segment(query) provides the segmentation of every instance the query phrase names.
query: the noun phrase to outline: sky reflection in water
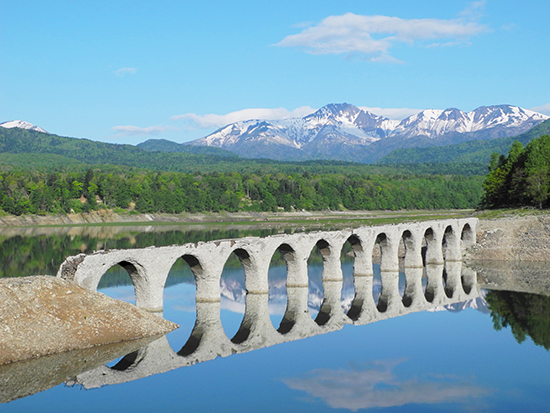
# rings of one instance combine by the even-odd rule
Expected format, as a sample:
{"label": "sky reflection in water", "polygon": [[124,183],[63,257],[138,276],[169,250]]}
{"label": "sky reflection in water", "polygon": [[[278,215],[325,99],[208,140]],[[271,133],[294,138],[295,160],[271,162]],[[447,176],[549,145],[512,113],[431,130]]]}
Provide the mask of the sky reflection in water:
{"label": "sky reflection in water", "polygon": [[[217,359],[131,382],[90,390],[60,386],[29,397],[2,405],[0,410],[5,411],[119,411],[309,411],[322,412],[335,410],[404,411],[547,411],[550,404],[548,377],[550,355],[547,351],[534,345],[530,339],[519,345],[508,329],[496,332],[488,315],[471,308],[459,312],[440,311],[415,313],[361,326],[347,325],[341,330],[250,352]],[[184,282],[165,288],[165,318],[177,322],[181,327],[167,336],[173,351],[178,351],[185,343],[193,327],[195,316],[195,284]],[[243,317],[244,304],[224,298],[222,302],[222,324],[229,337],[237,331]],[[110,295],[122,299],[134,297],[132,287],[126,286],[102,290]],[[281,319],[280,297],[273,297],[270,308],[275,310],[271,319],[276,329]],[[224,279],[239,282],[239,268],[226,270]],[[275,269],[278,278],[286,273],[283,267]],[[316,287],[310,285],[310,294]]]}

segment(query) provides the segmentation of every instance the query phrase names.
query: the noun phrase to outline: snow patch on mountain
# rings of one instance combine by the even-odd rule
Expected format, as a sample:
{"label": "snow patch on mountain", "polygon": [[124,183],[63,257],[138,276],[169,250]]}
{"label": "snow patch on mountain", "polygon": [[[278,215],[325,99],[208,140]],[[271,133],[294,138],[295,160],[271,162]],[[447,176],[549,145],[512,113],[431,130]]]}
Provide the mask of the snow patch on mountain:
{"label": "snow patch on mountain", "polygon": [[1,123],[0,122],[0,127],[9,128],[7,129],[14,128],[18,128],[36,131],[45,133],[49,133],[43,129],[28,122],[19,120],[15,120],[13,121],[9,121]]}
{"label": "snow patch on mountain", "polygon": [[442,311],[459,312],[466,309],[471,308],[486,314],[490,313],[486,299],[487,290],[481,289],[478,297],[472,299],[457,303],[446,305],[438,306],[427,310],[427,311],[434,312]]}
{"label": "snow patch on mountain", "polygon": [[548,116],[529,110],[513,106],[505,105],[497,106],[484,106],[476,109],[470,112],[464,112],[455,108],[440,110],[429,109],[407,118],[400,122],[395,129],[391,132],[391,136],[413,137],[422,135],[434,138],[451,132],[464,133],[475,132],[499,126],[508,127],[520,127],[527,123],[536,123],[541,122],[549,118]]}
{"label": "snow patch on mountain", "polygon": [[[270,147],[286,147],[306,153],[322,148],[328,154],[342,146],[367,146],[375,142],[389,138],[406,139],[422,136],[435,140],[452,133],[467,134],[488,130],[494,128],[502,135],[502,129],[511,128],[512,133],[520,133],[549,118],[545,115],[529,110],[510,105],[482,106],[468,113],[452,107],[444,110],[427,109],[399,121],[376,115],[368,111],[346,103],[326,105],[315,112],[301,118],[291,118],[273,121],[261,120],[250,120],[237,122],[226,126],[203,138],[190,142],[191,145],[215,146],[235,151],[245,155],[259,155],[250,151],[254,145],[262,147],[259,153]],[[468,139],[479,139],[478,135]]]}

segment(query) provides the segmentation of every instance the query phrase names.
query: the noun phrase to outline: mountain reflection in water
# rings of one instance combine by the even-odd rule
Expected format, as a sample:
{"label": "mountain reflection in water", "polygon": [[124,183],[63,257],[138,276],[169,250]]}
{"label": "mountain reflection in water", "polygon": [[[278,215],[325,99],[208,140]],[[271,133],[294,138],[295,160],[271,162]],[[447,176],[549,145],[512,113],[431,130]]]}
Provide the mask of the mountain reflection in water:
{"label": "mountain reflection in water", "polygon": [[[259,411],[331,411],[335,409],[379,411],[392,407],[401,411],[459,411],[468,410],[547,411],[550,404],[549,368],[548,338],[548,273],[541,269],[532,270],[527,274],[515,272],[506,275],[501,269],[477,268],[479,295],[467,301],[431,306],[431,311],[416,312],[358,326],[346,325],[327,333],[248,351],[235,344],[238,353],[219,358],[220,348],[212,347],[211,360],[201,363],[192,360],[192,332],[197,338],[197,311],[204,311],[196,305],[194,279],[188,267],[182,263],[172,269],[165,291],[164,317],[181,325],[180,329],[128,355],[87,371],[76,371],[66,378],[66,384],[1,405],[2,411],[75,411],[108,410],[115,405],[122,411]],[[216,337],[200,336],[203,345],[233,338],[243,322],[247,300],[242,268],[238,262],[227,262],[221,281],[222,299],[218,306],[219,321],[210,318],[211,310],[203,320],[203,333],[219,322],[220,329],[208,330],[224,336]],[[275,329],[279,328],[289,301],[285,282],[286,268],[275,256],[270,269],[269,319]],[[327,294],[321,279],[322,264],[313,257],[309,263],[308,317],[315,319]],[[113,275],[102,280],[103,293],[131,301],[134,294],[127,274],[113,269]],[[349,259],[342,264],[344,279],[339,297],[344,311],[348,311],[356,293],[352,275],[353,260]],[[151,370],[175,358],[177,362],[188,361],[187,366],[133,380],[132,375],[151,362]],[[40,390],[36,381],[54,382],[20,374],[17,384],[19,397]],[[375,265],[371,289],[374,304],[378,304],[381,291],[379,266]],[[101,377],[125,377],[131,378],[118,384],[78,392],[82,388],[102,386]],[[13,379],[13,369],[9,378],[0,370],[1,396],[6,395]],[[398,282],[400,299],[406,295],[405,276],[401,271]],[[426,294],[428,284],[424,268],[421,291]]]}

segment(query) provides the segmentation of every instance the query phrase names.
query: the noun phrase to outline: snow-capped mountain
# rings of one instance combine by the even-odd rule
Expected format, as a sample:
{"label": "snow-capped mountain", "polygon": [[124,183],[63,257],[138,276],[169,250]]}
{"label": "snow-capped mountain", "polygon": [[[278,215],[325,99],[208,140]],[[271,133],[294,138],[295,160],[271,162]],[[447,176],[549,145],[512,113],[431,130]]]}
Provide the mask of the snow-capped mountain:
{"label": "snow-capped mountain", "polygon": [[457,303],[448,305],[444,305],[432,308],[426,311],[435,312],[442,311],[459,312],[469,308],[474,309],[481,312],[485,314],[490,314],[489,306],[486,300],[487,290],[481,289],[478,297],[472,299]]}
{"label": "snow-capped mountain", "polygon": [[17,120],[13,120],[15,121],[9,121],[1,123],[0,122],[0,127],[7,128],[18,128],[36,131],[40,132],[47,133],[45,130],[39,127],[25,121]]}
{"label": "snow-capped mountain", "polygon": [[506,105],[484,106],[467,113],[455,108],[443,110],[428,109],[402,120],[391,133],[392,136],[412,137],[417,136],[427,136],[432,139],[452,132],[461,133],[467,133],[476,132],[498,127],[527,129],[547,119],[548,116],[518,107]]}
{"label": "snow-capped mountain", "polygon": [[187,143],[191,145],[212,146],[229,150],[246,157],[260,157],[286,160],[291,159],[335,159],[367,162],[376,160],[398,147],[442,145],[477,139],[490,139],[507,136],[514,136],[524,132],[550,117],[542,114],[510,105],[484,106],[467,113],[455,108],[443,110],[428,109],[400,121],[391,120],[346,103],[342,104],[330,104],[305,117],[273,121],[259,120],[250,120],[238,122],[228,125],[203,138]]}
{"label": "snow-capped mountain", "polygon": [[395,128],[397,122],[378,116],[349,104],[330,104],[305,117],[272,121],[258,120],[250,120],[233,123],[222,128],[207,137],[193,141],[193,145],[215,146],[231,150],[260,144],[264,145],[268,144],[285,146],[292,149],[305,149],[312,141],[325,139],[338,140],[360,145],[367,145],[384,137]]}

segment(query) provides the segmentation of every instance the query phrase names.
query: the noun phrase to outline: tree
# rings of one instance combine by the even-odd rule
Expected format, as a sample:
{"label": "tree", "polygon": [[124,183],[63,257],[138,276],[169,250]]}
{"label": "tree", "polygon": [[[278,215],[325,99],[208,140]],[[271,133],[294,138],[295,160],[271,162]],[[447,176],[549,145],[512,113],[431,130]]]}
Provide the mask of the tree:
{"label": "tree", "polygon": [[526,181],[525,194],[542,210],[543,204],[547,202],[550,191],[550,135],[545,135],[538,139],[531,141],[527,146],[525,150],[525,165]]}

